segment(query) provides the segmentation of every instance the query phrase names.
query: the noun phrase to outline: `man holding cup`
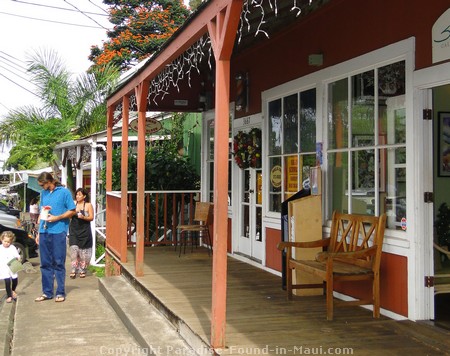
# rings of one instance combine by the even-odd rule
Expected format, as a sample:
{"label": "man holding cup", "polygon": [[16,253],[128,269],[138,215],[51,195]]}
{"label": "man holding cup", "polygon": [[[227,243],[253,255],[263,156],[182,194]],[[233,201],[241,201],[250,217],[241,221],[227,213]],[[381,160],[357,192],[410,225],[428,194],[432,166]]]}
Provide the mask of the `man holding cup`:
{"label": "man holding cup", "polygon": [[[55,302],[61,302],[65,301],[65,278],[66,272],[65,268],[66,254],[66,240],[70,219],[75,213],[75,204],[71,192],[60,184],[50,173],[44,172],[37,177],[38,184],[44,189],[41,193],[40,204],[39,233],[35,240],[39,244],[40,260],[40,264],[42,279],[42,295],[34,300],[38,302],[52,299],[55,294]],[[56,280],[56,294],[54,291],[54,280]]]}

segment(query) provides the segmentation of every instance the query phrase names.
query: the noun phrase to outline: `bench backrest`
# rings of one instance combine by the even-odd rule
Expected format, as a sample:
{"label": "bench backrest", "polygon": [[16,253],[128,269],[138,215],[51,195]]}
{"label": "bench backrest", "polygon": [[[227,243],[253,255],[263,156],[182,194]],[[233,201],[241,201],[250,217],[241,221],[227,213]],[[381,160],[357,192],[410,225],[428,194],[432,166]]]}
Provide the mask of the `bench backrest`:
{"label": "bench backrest", "polygon": [[345,214],[335,211],[333,215],[330,238],[331,240],[328,248],[328,252],[353,252],[368,248],[373,247],[374,251],[371,255],[364,258],[360,258],[350,259],[346,258],[341,261],[377,271],[380,265],[385,226],[386,222],[386,215],[376,216],[353,214]]}

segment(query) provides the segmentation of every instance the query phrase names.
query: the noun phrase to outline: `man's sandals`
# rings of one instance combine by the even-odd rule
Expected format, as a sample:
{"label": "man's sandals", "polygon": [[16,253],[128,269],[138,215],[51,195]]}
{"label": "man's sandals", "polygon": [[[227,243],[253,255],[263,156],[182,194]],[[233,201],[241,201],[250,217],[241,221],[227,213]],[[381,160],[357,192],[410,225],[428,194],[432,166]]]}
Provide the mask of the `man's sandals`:
{"label": "man's sandals", "polygon": [[55,302],[63,302],[65,301],[65,297],[61,295],[57,295],[55,299]]}
{"label": "man's sandals", "polygon": [[44,294],[42,294],[42,295],[36,298],[35,301],[36,302],[40,302],[52,299],[53,298],[48,297]]}
{"label": "man's sandals", "polygon": [[[35,301],[36,302],[40,302],[48,300],[51,300],[52,298],[47,296],[44,294],[42,294],[42,295],[36,298]],[[65,301],[65,297],[61,295],[57,295],[55,299],[55,302],[63,302]]]}

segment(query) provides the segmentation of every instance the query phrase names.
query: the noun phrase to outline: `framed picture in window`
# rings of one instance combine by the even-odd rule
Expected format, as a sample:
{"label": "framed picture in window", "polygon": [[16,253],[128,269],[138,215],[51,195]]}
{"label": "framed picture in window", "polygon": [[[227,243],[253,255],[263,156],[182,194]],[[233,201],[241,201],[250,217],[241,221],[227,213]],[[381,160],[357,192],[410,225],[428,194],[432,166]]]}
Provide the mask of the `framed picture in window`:
{"label": "framed picture in window", "polygon": [[438,150],[438,176],[443,177],[450,177],[450,112],[438,112]]}

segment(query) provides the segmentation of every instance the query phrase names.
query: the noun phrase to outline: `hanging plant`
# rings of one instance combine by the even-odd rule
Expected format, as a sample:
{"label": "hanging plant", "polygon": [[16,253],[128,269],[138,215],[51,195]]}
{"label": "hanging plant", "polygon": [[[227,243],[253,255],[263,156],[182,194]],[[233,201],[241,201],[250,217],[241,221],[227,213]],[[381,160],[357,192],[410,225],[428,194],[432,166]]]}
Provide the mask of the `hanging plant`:
{"label": "hanging plant", "polygon": [[240,131],[234,136],[233,147],[234,152],[233,153],[236,164],[242,169],[249,168],[256,168],[261,166],[261,130],[256,128],[252,128],[248,133]]}

